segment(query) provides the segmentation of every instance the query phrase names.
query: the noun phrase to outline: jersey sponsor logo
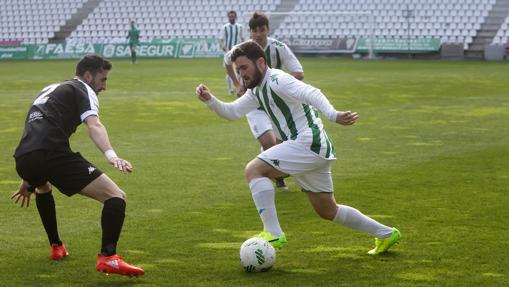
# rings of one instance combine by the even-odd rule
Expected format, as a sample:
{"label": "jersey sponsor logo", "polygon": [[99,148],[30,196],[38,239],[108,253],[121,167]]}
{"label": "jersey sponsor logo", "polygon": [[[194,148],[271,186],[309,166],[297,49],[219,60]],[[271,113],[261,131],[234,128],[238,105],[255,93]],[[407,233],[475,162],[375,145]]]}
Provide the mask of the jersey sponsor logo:
{"label": "jersey sponsor logo", "polygon": [[92,174],[92,171],[93,173],[96,169],[97,168],[91,166],[89,167],[88,168],[88,174]]}
{"label": "jersey sponsor logo", "polygon": [[36,120],[39,120],[44,118],[43,114],[39,111],[35,111],[31,113],[30,112],[28,119],[28,121],[26,122],[30,123]]}

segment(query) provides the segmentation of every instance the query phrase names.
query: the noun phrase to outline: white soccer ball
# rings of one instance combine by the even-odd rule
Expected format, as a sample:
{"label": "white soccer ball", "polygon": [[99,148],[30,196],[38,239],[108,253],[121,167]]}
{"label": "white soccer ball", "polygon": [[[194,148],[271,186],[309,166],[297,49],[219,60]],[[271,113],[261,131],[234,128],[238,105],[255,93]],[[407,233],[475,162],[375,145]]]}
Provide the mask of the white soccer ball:
{"label": "white soccer ball", "polygon": [[240,251],[240,260],[242,266],[246,272],[261,272],[268,271],[272,267],[275,262],[276,258],[276,254],[275,250],[271,244],[267,241],[261,238],[257,237],[252,237],[244,242],[241,246]]}

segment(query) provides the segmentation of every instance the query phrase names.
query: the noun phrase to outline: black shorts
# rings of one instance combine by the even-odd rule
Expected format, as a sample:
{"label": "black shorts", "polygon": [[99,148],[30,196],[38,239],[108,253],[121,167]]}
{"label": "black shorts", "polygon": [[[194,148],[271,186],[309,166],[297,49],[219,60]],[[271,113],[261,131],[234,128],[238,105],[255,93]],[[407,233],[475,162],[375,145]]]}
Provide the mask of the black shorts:
{"label": "black shorts", "polygon": [[30,185],[29,190],[33,191],[37,187],[44,185],[48,181],[66,195],[71,196],[79,192],[90,183],[102,174],[102,171],[89,162],[78,153],[59,151],[37,150],[21,156],[15,159],[16,163],[16,169],[20,177],[27,181]]}

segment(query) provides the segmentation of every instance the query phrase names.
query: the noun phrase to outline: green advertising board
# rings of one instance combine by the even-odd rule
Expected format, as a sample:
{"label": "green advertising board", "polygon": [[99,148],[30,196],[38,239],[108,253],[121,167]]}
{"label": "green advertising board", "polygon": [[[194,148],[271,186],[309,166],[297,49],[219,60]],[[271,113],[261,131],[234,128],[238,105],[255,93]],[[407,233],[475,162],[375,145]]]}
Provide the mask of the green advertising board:
{"label": "green advertising board", "polygon": [[[420,53],[435,52],[439,50],[440,46],[440,40],[433,38],[413,38],[409,39],[403,38],[398,39],[386,38],[374,38],[373,45],[373,51],[380,53]],[[357,42],[356,52],[368,52],[371,44],[370,42],[370,38],[360,37]]]}
{"label": "green advertising board", "polygon": [[19,46],[0,46],[0,60],[3,59],[26,59],[28,55],[29,48],[30,46],[25,45],[21,45]]}
{"label": "green advertising board", "polygon": [[[84,55],[89,54],[96,54],[108,58],[126,58],[130,57],[130,47],[126,44],[102,44],[80,43],[58,43],[56,44],[45,44],[14,46],[0,46],[0,59],[68,59],[79,58]],[[137,47],[137,57],[164,58],[184,58],[207,57],[222,57],[223,53],[216,38],[211,38],[195,39],[189,38],[181,39],[157,40],[148,43],[141,43]]]}

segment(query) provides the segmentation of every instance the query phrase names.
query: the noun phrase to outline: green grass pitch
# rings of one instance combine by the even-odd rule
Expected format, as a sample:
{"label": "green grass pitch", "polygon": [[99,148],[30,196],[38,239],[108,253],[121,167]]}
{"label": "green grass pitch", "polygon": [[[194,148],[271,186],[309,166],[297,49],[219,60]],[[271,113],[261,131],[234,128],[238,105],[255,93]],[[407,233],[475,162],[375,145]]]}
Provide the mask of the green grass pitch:
{"label": "green grass pitch", "polygon": [[384,256],[372,257],[366,254],[373,244],[373,237],[319,219],[293,181],[289,179],[290,191],[277,193],[277,204],[280,221],[289,241],[289,248],[278,252],[274,269],[262,274],[245,274],[239,263],[239,247],[244,240],[262,229],[243,175],[244,165],[258,154],[260,148],[251,135],[245,119],[229,122],[218,117],[194,97],[196,84],[206,83],[217,96],[228,101],[234,98],[226,95],[225,78],[220,59],[172,60],[140,60],[135,66],[124,60],[114,60],[107,90],[100,95],[101,115],[117,153],[133,163],[135,172],[124,176],[112,168],[89,139],[83,126],[72,138],[72,146],[113,178],[128,195],[126,220],[118,249],[127,261],[145,268],[146,276],[135,279],[97,274],[95,267],[96,254],[100,247],[100,204],[78,195],[70,199],[55,191],[60,234],[72,255],[59,263],[48,260],[49,246],[32,198],[29,209],[23,209],[9,200],[19,181],[11,156],[21,134],[26,112],[33,98],[45,85],[72,78],[75,61],[0,62],[0,210],[1,286],[509,286],[509,240],[509,71],[507,63],[467,61],[356,61],[337,58],[302,58],[306,82],[320,88],[337,109],[358,111],[361,119],[355,126],[345,127],[324,121],[329,135],[335,143],[338,159],[332,166],[337,202],[353,206],[385,224],[398,227],[404,235],[401,243]]}

